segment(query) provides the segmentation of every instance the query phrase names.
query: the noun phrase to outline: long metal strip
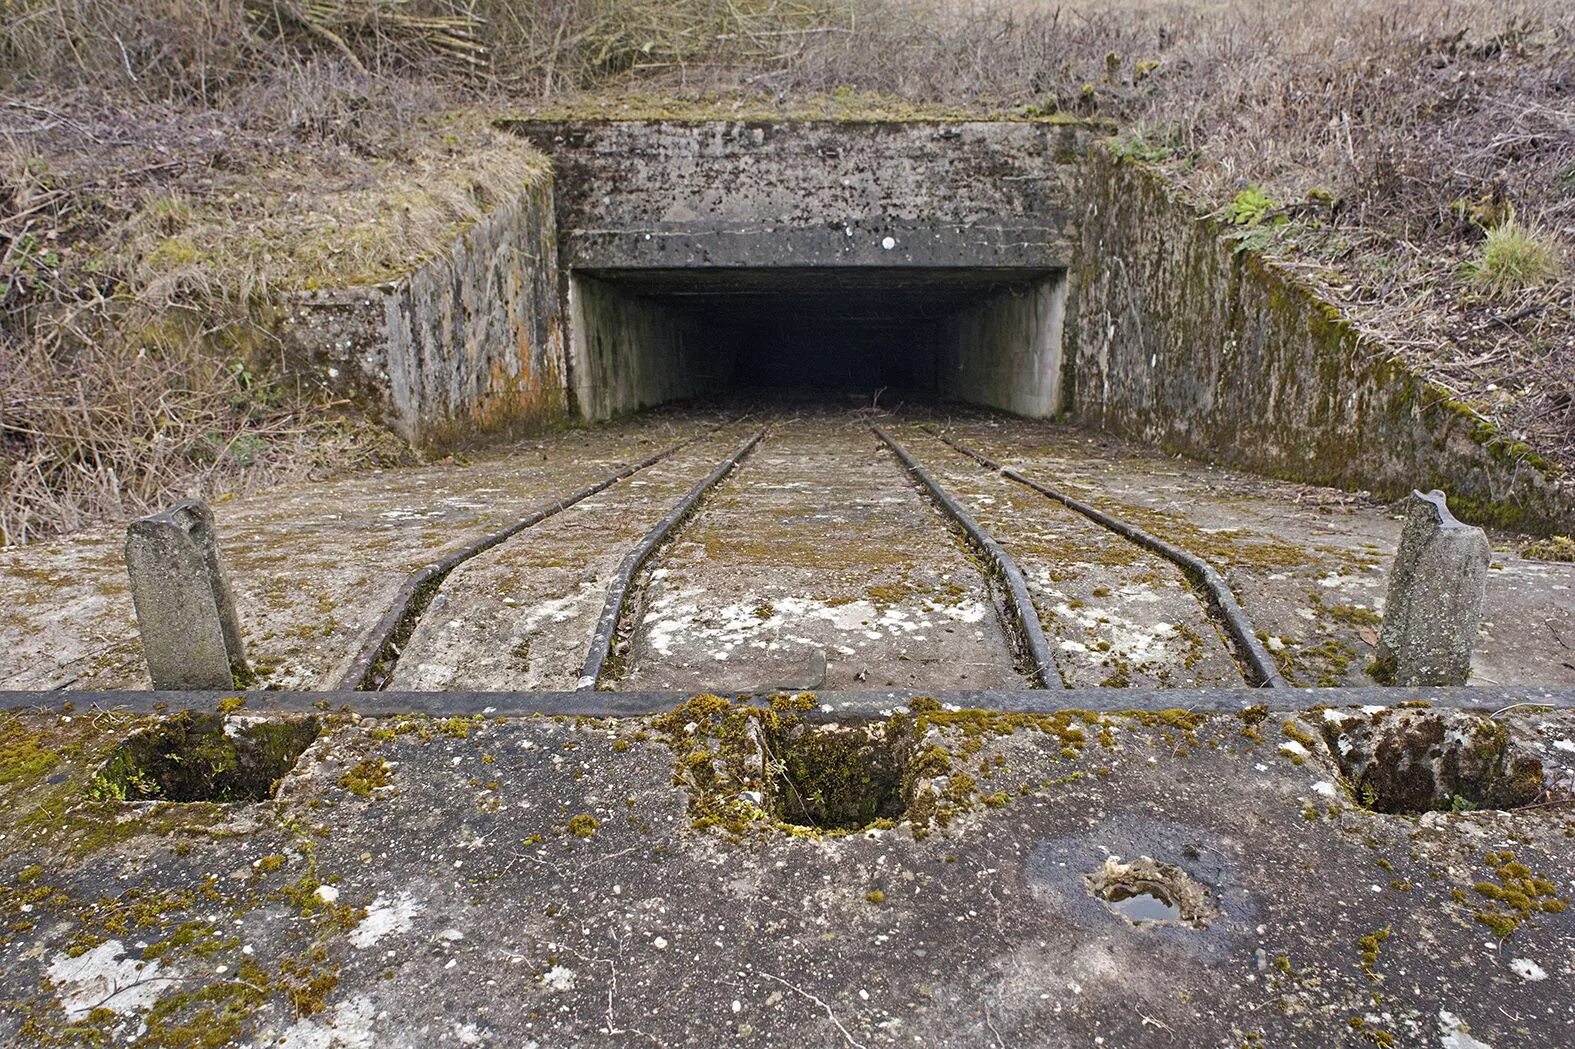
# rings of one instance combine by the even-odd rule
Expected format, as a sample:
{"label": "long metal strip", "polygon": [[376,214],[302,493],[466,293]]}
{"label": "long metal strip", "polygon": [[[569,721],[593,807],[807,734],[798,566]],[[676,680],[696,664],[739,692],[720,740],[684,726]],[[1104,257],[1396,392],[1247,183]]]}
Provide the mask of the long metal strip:
{"label": "long metal strip", "polygon": [[[1575,687],[1514,686],[1294,688],[1168,688],[1164,687],[926,691],[914,689],[855,692],[829,691],[813,693],[817,705],[806,717],[833,719],[882,719],[916,699],[941,703],[945,708],[1033,714],[1070,710],[1107,713],[1172,710],[1212,714],[1234,714],[1255,707],[1278,713],[1323,708],[1344,710],[1426,704],[1435,709],[1474,711],[1498,715],[1520,711],[1575,710]],[[306,692],[260,691],[0,691],[0,713],[84,716],[112,712],[167,715],[185,710],[233,712],[250,716],[353,713],[369,718],[411,715],[515,717],[532,715],[629,719],[668,712],[694,696],[709,691],[385,692],[344,691]],[[722,689],[708,692],[743,704],[764,698]]]}
{"label": "long metal strip", "polygon": [[674,528],[690,514],[701,498],[731,472],[767,433],[767,427],[760,427],[705,478],[692,488],[656,526],[649,530],[639,544],[624,558],[612,582],[576,686],[581,691],[595,689],[610,656],[624,608],[635,577],[641,567]]}
{"label": "long metal strip", "polygon": [[1026,655],[1033,664],[1032,679],[1042,688],[1064,688],[1025,580],[1014,560],[967,512],[963,507],[934,480],[903,446],[880,427],[872,424],[871,429],[891,450],[949,517],[963,529],[969,541],[994,567],[1006,582],[1012,620]]}
{"label": "long metal strip", "polygon": [[1239,661],[1249,672],[1249,683],[1258,687],[1289,688],[1272,656],[1260,640],[1250,619],[1237,600],[1228,583],[1214,567],[1198,556],[1009,467],[942,434],[926,428],[933,436],[984,466],[1067,507],[1129,540],[1165,558],[1180,567],[1196,589],[1203,590],[1205,607],[1231,638]]}
{"label": "long metal strip", "polygon": [[340,690],[381,690],[390,679],[402,647],[412,634],[419,620],[445,578],[463,563],[550,517],[661,461],[720,428],[720,424],[659,451],[569,495],[541,507],[507,527],[466,544],[437,561],[423,566],[410,574],[395,595],[387,612],[374,627],[338,684]]}

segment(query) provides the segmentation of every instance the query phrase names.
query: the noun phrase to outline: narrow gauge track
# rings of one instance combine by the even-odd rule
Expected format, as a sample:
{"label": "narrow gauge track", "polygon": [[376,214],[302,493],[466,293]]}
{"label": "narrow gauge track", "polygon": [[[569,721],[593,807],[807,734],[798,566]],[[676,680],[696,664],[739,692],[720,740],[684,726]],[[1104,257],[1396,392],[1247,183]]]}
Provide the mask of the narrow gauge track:
{"label": "narrow gauge track", "polygon": [[1231,641],[1238,663],[1248,684],[1258,687],[1277,688],[1288,687],[1274,659],[1257,635],[1257,631],[1222,575],[1203,558],[1023,473],[926,425],[925,431],[977,464],[1066,507],[1134,544],[1161,556],[1178,567],[1210,616]]}
{"label": "narrow gauge track", "polygon": [[[899,464],[915,490],[934,506],[973,554],[972,567],[980,573],[1002,637],[1010,651],[995,657],[1001,674],[1011,662],[1014,675],[1036,689],[1067,687],[1035,606],[1035,596],[1011,555],[897,438],[880,426],[867,427]],[[510,526],[470,542],[411,574],[341,680],[341,690],[379,690],[389,686],[402,651],[446,578],[460,566],[526,530],[722,429],[718,424],[537,509]],[[648,573],[660,550],[668,549],[705,501],[767,437],[770,425],[759,427],[693,486],[628,550],[611,579],[574,687],[581,691],[618,687],[607,682],[627,675],[642,625],[630,609],[642,572]],[[926,433],[985,468],[1061,504],[1129,541],[1175,563],[1229,641],[1239,668],[1249,685],[1284,686],[1284,680],[1222,576],[1202,559],[925,427]],[[819,578],[835,574],[810,541],[809,569]],[[775,690],[777,686],[742,687],[733,681],[733,691]],[[884,554],[871,543],[862,548],[876,561]],[[832,447],[829,473],[842,471]],[[824,678],[825,648],[819,654]],[[991,687],[1006,687],[999,678]]]}
{"label": "narrow gauge track", "polygon": [[[933,590],[927,583],[910,579],[906,570],[897,581],[882,575],[883,560],[891,556],[890,541],[883,544],[880,524],[891,525],[889,520],[871,523],[870,517],[890,518],[914,512],[902,506],[883,505],[865,490],[866,506],[830,505],[820,507],[822,513],[806,514],[772,504],[762,511],[760,501],[771,504],[772,492],[801,486],[791,478],[805,475],[812,463],[792,459],[792,451],[785,451],[790,467],[778,460],[776,469],[738,499],[750,500],[757,518],[772,519],[779,528],[764,558],[775,565],[752,566],[759,570],[753,581],[780,584],[807,560],[814,575],[795,591],[791,583],[774,587],[780,601],[795,611],[783,615],[785,633],[797,644],[807,643],[804,634],[813,632],[809,620],[836,618],[827,607],[861,606],[870,617],[861,621],[863,628],[876,627],[862,636],[876,639],[883,627],[900,636],[900,630],[915,630],[914,642],[928,640],[923,628],[903,619],[902,611],[887,606],[883,615],[879,608],[848,594],[846,564],[839,562],[837,546],[816,529],[817,519],[843,515],[849,519],[850,533],[862,525],[871,537],[858,548],[870,561],[852,574],[873,593],[878,593],[895,605],[919,592]],[[963,544],[946,539],[943,545],[954,552],[946,560],[955,570],[949,574],[935,564],[918,565],[919,574],[940,575],[952,594],[975,592],[985,597],[976,615],[986,615],[985,603],[994,609],[1001,642],[991,642],[984,632],[976,634],[978,643],[963,642],[976,650],[981,644],[999,654],[990,658],[1004,680],[1027,683],[1036,688],[1060,688],[1062,683],[1022,575],[1011,558],[924,470],[893,437],[878,427],[843,427],[875,435],[903,468],[899,474],[880,466],[880,484],[910,493],[895,501],[918,507],[929,501],[940,513],[943,532],[956,532]],[[627,678],[642,647],[637,643],[658,614],[646,615],[643,605],[657,574],[652,568],[659,550],[670,551],[679,538],[680,526],[693,517],[699,503],[711,493],[758,444],[762,435],[757,433],[675,505],[625,558],[611,586],[576,687],[582,690],[615,687],[606,680]],[[694,586],[684,593],[703,593],[713,590],[748,590],[747,581],[728,576],[727,567],[701,559],[689,575],[702,574],[710,586]],[[713,530],[712,539],[719,536],[723,549],[734,554],[755,540],[752,529],[737,526]],[[701,635],[721,611],[713,605],[707,609],[689,608],[690,620],[679,625],[680,631]],[[856,473],[862,468],[835,446],[824,474]],[[825,682],[825,650],[833,646],[829,643],[812,654],[810,680]],[[743,691],[786,691],[817,686],[780,684],[743,687]],[[762,601],[754,615],[776,623],[778,614],[767,599]],[[955,579],[956,573],[980,577],[972,587],[962,587]],[[931,595],[930,609],[945,612],[946,597]],[[838,646],[839,658],[853,658],[853,648]],[[812,430],[827,423],[823,418],[805,424]],[[943,639],[955,656],[958,640]],[[671,594],[656,602],[657,608],[674,600]],[[955,629],[944,625],[935,630],[950,635]],[[849,623],[842,628],[857,634],[860,628]],[[924,522],[933,522],[928,511],[920,511]],[[794,553],[809,553],[795,565]],[[730,653],[724,651],[713,655],[720,662]],[[717,577],[725,578],[725,586],[715,588]],[[769,468],[751,464],[750,472]],[[898,654],[894,659],[910,661],[910,656]],[[647,576],[644,587],[638,582],[643,572]],[[640,597],[642,608],[634,608],[636,596]],[[721,684],[707,679],[705,688]],[[963,546],[972,551],[972,556],[963,555]],[[767,647],[757,640],[755,648]]]}
{"label": "narrow gauge track", "polygon": [[464,563],[557,514],[662,461],[728,424],[720,423],[692,435],[573,492],[542,505],[509,526],[462,545],[441,558],[412,572],[396,593],[387,611],[365,638],[357,654],[337,686],[342,691],[376,691],[387,687],[405,644],[446,578]]}

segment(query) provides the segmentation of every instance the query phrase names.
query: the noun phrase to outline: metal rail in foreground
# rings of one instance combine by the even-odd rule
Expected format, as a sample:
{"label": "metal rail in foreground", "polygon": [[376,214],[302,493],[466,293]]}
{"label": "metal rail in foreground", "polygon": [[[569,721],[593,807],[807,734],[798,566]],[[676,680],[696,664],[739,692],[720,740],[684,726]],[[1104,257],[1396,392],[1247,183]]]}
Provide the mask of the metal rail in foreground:
{"label": "metal rail in foreground", "polygon": [[1062,504],[1106,528],[1176,564],[1196,588],[1204,591],[1206,611],[1223,627],[1233,643],[1239,661],[1250,671],[1249,683],[1265,688],[1289,688],[1273,658],[1257,636],[1254,626],[1222,575],[1202,558],[1100,510],[959,443],[942,433],[926,428],[928,432],[955,450],[1009,479]]}
{"label": "metal rail in foreground", "polygon": [[622,561],[611,585],[576,686],[577,690],[594,690],[613,648],[617,630],[635,575],[672,530],[690,514],[701,498],[731,472],[767,433],[767,426],[757,430],[725,459],[705,478],[693,487],[673,509],[645,535],[641,541]]}
{"label": "metal rail in foreground", "polygon": [[[1349,688],[1109,688],[928,691],[813,692],[817,705],[809,717],[830,720],[882,719],[919,698],[935,700],[947,708],[1033,714],[1076,710],[1105,713],[1176,710],[1205,714],[1235,714],[1254,706],[1274,712],[1429,703],[1435,708],[1499,714],[1540,709],[1575,710],[1575,688],[1530,686],[1397,687],[1362,686]],[[0,691],[0,712],[87,715],[93,713],[172,714],[184,711],[218,711],[221,701],[233,713],[254,716],[323,713],[350,713],[366,717],[417,715],[522,717],[530,715],[611,718],[641,717],[668,712],[700,692],[620,692],[583,690],[546,692],[184,691]],[[712,693],[741,703],[765,697],[716,689]],[[237,709],[233,699],[246,699]]]}
{"label": "metal rail in foreground", "polygon": [[880,427],[872,424],[871,429],[891,450],[949,517],[963,529],[969,541],[995,568],[1006,582],[1012,620],[1027,656],[1033,665],[1032,679],[1045,688],[1063,688],[1052,653],[1024,578],[1014,560],[966,511],[951,495],[946,492],[902,446]]}
{"label": "metal rail in foreground", "polygon": [[342,690],[380,690],[390,678],[401,649],[445,578],[466,561],[502,543],[515,535],[645,469],[719,429],[720,424],[674,444],[549,504],[543,505],[511,525],[466,544],[437,561],[423,566],[409,575],[394,597],[387,612],[372,629],[337,686]]}

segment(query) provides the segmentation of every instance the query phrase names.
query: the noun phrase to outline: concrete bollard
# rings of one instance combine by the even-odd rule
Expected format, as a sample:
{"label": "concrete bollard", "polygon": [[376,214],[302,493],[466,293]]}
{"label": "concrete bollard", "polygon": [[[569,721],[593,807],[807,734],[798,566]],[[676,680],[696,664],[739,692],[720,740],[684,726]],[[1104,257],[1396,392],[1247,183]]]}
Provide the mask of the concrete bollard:
{"label": "concrete bollard", "polygon": [[231,689],[251,681],[231,591],[218,553],[211,512],[202,501],[188,499],[161,513],[137,520],[128,527],[125,554],[143,649],[155,690]]}
{"label": "concrete bollard", "polygon": [[1444,493],[1435,490],[1425,495],[1414,491],[1407,501],[1406,521],[1389,581],[1376,662],[1372,668],[1373,678],[1392,685],[1465,685],[1479,625],[1491,549],[1482,529],[1459,522],[1448,510]]}

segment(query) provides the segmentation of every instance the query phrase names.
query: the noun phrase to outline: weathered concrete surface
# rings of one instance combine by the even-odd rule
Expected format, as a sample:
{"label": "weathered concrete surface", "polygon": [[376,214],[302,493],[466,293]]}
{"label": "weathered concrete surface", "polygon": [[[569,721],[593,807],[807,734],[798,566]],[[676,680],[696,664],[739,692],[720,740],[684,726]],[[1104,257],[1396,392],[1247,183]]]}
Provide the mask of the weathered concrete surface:
{"label": "weathered concrete surface", "polygon": [[939,391],[966,402],[996,407],[1031,419],[1058,416],[1067,406],[1061,378],[1064,369],[1063,336],[1068,283],[1063,273],[1037,282],[1029,289],[1006,291],[948,317],[941,340]]}
{"label": "weathered concrete surface", "polygon": [[1227,644],[1176,566],[1035,492],[982,469],[917,426],[897,428],[896,435],[1007,551],[1023,571],[1047,636],[1057,649],[1057,669],[1066,687],[1239,686],[1245,683]]}
{"label": "weathered concrete surface", "polygon": [[1375,673],[1398,685],[1458,685],[1466,682],[1480,622],[1486,576],[1493,554],[1483,531],[1456,521],[1446,505],[1444,494],[1435,490],[1425,495],[1416,491],[1404,502],[1405,522],[1389,580]]}
{"label": "weathered concrete surface", "polygon": [[505,123],[553,158],[564,268],[795,266],[1067,266],[1075,243],[1071,228],[1078,163],[1090,131],[1078,124],[961,122],[863,123],[839,122],[522,121]]}
{"label": "weathered concrete surface", "polygon": [[583,419],[605,419],[662,403],[715,391],[727,382],[713,344],[706,340],[701,321],[688,313],[670,309],[589,275],[572,275],[569,286],[571,329],[570,367],[572,404]]}
{"label": "weathered concrete surface", "polygon": [[[464,541],[503,527],[541,504],[720,420],[715,412],[653,415],[499,449],[475,460],[379,472],[331,483],[295,485],[218,504],[220,541],[230,568],[248,652],[267,685],[288,688],[326,687],[338,678],[408,572]],[[952,434],[1208,558],[1223,571],[1295,684],[1366,683],[1399,523],[1382,506],[1335,491],[1272,481],[1162,455],[1078,428],[1002,418],[964,409],[951,416]],[[103,530],[0,554],[0,688],[146,688],[118,532]],[[1518,536],[1497,535],[1472,681],[1491,684],[1575,684],[1575,565],[1521,560]],[[1129,583],[1155,586],[1167,596],[1154,621],[1182,624],[1163,565],[1147,580],[1140,551],[1090,533],[1068,532],[1070,576],[1054,565],[1062,532],[1042,518],[1024,516],[1023,550],[1044,526],[1045,592],[1088,622],[1057,616],[1080,645],[1118,644],[1117,618],[1143,623],[1146,604],[1126,604]],[[505,543],[499,555],[527,546],[566,582],[543,601],[571,599],[593,556],[617,557],[591,537],[531,531]],[[987,474],[959,455],[936,447],[925,464],[952,477]],[[443,660],[500,659],[506,652],[492,645],[473,652],[449,651]],[[577,667],[584,642],[564,641],[565,675]],[[483,594],[492,615],[503,616],[503,593]],[[946,414],[899,416],[945,424]],[[995,518],[992,526],[1012,537],[1011,520]],[[639,509],[654,521],[666,505]],[[526,616],[531,609],[519,603],[509,615]]]}
{"label": "weathered concrete surface", "polygon": [[[231,576],[245,643],[262,682],[277,687],[328,687],[339,678],[408,572],[473,538],[504,527],[549,500],[587,484],[721,420],[716,414],[697,413],[678,418],[660,414],[495,448],[470,460],[448,460],[425,467],[384,470],[330,482],[293,484],[217,503],[219,538]],[[0,688],[147,688],[148,680],[139,645],[119,530],[108,527],[25,548],[0,551]]]}
{"label": "weathered concrete surface", "polygon": [[154,689],[230,689],[251,682],[231,587],[218,549],[212,512],[201,500],[185,500],[163,512],[139,519],[127,528],[125,555],[141,645]]}
{"label": "weathered concrete surface", "polygon": [[804,679],[815,651],[826,652],[826,689],[1016,687],[1023,683],[985,578],[955,533],[857,414],[809,411],[775,423],[768,437],[652,561],[637,602],[627,669],[614,687],[633,690],[747,689]]}
{"label": "weathered concrete surface", "polygon": [[404,438],[425,446],[444,446],[482,435],[505,435],[540,430],[565,414],[566,350],[562,319],[551,182],[546,174],[482,218],[438,257],[396,282],[370,287],[332,289],[300,295],[282,304],[279,328],[288,365],[309,380],[352,395]]}
{"label": "weathered concrete surface", "polygon": [[[1365,670],[1375,655],[1389,566],[1401,532],[1399,518],[1374,500],[1325,488],[1271,480],[1161,454],[1077,427],[999,419],[962,409],[947,421],[947,432],[965,443],[1208,559],[1226,577],[1292,684],[1333,686],[1372,683]],[[1480,634],[1473,658],[1473,683],[1575,684],[1575,565],[1522,560],[1516,552],[1524,540],[1511,534],[1496,534]]]}
{"label": "weathered concrete surface", "polygon": [[462,566],[445,583],[405,647],[389,687],[396,689],[572,689],[577,682],[610,582],[623,557],[672,506],[736,447],[750,427],[735,424],[691,445],[640,474],[586,500]]}
{"label": "weathered concrete surface", "polygon": [[1497,431],[1441,388],[1422,379],[1385,347],[1362,335],[1311,290],[1255,252],[1240,253],[1219,220],[1202,218],[1156,174],[1094,149],[1083,172],[1080,258],[1073,272],[1075,295],[1067,342],[1075,370],[1074,412],[1081,421],[1174,451],[1296,480],[1400,499],[1414,488],[1446,490],[1458,517],[1478,524],[1567,533],[1575,529],[1575,482],[1558,476],[1532,450]]}
{"label": "weathered concrete surface", "polygon": [[[1040,728],[968,719],[931,737],[964,753],[968,725],[976,727],[977,800],[919,841],[906,823],[851,837],[745,837],[693,827],[662,727],[647,721],[504,720],[335,722],[270,804],[124,806],[83,796],[97,757],[141,721],[28,715],[1,725],[0,1041],[34,1047],[76,1028],[124,1038],[149,1023],[149,1040],[187,1022],[224,1044],[267,1046],[591,1045],[633,1040],[670,1046],[1239,1046],[1352,1047],[1374,1044],[1532,1049],[1568,1043],[1575,1032],[1575,915],[1563,908],[1575,881],[1569,806],[1392,817],[1359,809],[1342,791],[1319,737],[1318,719],[1172,717],[1073,719]],[[1205,892],[1208,927],[1130,924],[1091,896],[1085,879],[1113,857],[1175,864]],[[1550,789],[1571,790],[1572,715],[1515,711],[1501,720],[1521,747],[1545,759]],[[1506,928],[1506,893],[1524,890],[1529,906]]]}

